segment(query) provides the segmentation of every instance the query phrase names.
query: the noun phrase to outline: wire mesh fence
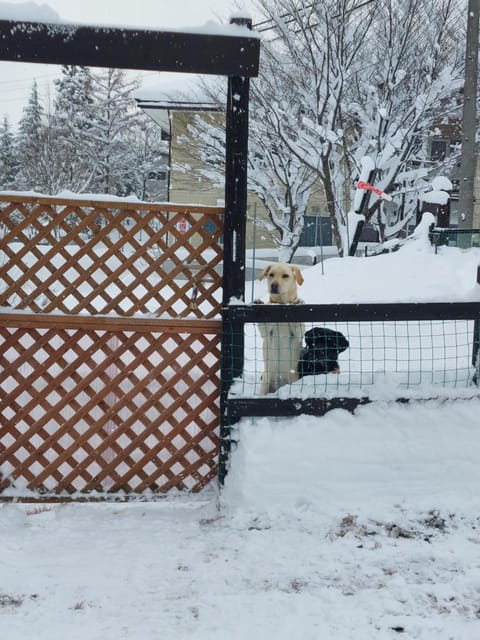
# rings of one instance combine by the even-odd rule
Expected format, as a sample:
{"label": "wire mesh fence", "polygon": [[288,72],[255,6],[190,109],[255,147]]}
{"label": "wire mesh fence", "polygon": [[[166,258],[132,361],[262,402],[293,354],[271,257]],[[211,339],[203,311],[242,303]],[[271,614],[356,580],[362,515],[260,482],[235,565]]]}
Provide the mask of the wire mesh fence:
{"label": "wire mesh fence", "polygon": [[469,229],[447,228],[437,228],[433,226],[430,230],[429,237],[432,244],[436,249],[439,246],[446,246],[464,248],[480,247],[480,229],[478,228]]}
{"label": "wire mesh fence", "polygon": [[289,322],[263,322],[231,323],[230,328],[231,348],[228,352],[231,358],[231,368],[235,367],[234,355],[243,350],[243,370],[232,376],[233,380],[229,393],[230,397],[255,397],[300,398],[368,395],[393,399],[403,396],[459,395],[477,392],[476,381],[477,376],[478,322],[474,320],[478,305],[471,303],[471,307],[462,316],[457,305],[423,305],[417,305],[418,317],[389,319],[387,305],[376,305],[384,308],[381,314],[373,312],[368,320],[368,305],[358,305],[359,319],[353,319],[355,304],[344,320],[303,320],[316,314],[313,309],[293,312]]}
{"label": "wire mesh fence", "polygon": [[[339,335],[323,346],[310,348],[303,342],[299,352],[283,329],[276,328],[273,339],[268,342],[268,353],[265,360],[265,342],[257,328],[248,324],[245,331],[245,367],[243,377],[235,382],[231,390],[232,394],[254,395],[263,394],[262,378],[269,374],[268,367],[274,362],[274,379],[268,391],[313,396],[330,392],[349,392],[389,383],[403,389],[407,389],[421,385],[439,385],[457,388],[470,386],[474,373],[471,361],[473,344],[473,321],[446,321],[349,323],[306,324],[306,335],[315,330],[326,329]],[[348,341],[348,347],[343,348],[342,337]],[[286,332],[291,331],[286,323]]]}

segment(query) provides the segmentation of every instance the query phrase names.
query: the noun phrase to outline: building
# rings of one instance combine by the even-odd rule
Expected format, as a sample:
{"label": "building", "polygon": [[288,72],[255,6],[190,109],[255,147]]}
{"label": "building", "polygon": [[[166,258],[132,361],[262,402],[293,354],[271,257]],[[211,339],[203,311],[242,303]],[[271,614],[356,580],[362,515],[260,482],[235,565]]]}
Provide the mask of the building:
{"label": "building", "polygon": [[[207,114],[217,120],[220,128],[224,120],[223,108],[216,103],[207,100],[194,102],[186,100],[156,99],[149,100],[136,98],[138,106],[162,128],[163,134],[169,141],[168,164],[170,168],[167,179],[167,200],[171,202],[204,204],[212,206],[223,205],[223,189],[221,185],[216,186],[205,174],[205,168],[189,130],[189,125],[195,115]],[[248,249],[275,249],[276,245],[271,235],[276,235],[263,204],[255,193],[249,192],[247,206],[247,230],[246,241]],[[305,225],[300,246],[332,245],[332,235],[329,217],[322,217],[321,212],[326,209],[322,204],[322,199],[318,193],[311,200],[305,218]]]}

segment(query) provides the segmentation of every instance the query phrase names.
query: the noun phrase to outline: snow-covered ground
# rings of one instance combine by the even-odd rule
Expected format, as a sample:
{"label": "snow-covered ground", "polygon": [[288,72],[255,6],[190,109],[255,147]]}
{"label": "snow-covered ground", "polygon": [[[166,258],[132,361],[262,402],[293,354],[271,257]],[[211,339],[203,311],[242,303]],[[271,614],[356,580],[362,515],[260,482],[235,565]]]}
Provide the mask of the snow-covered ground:
{"label": "snow-covered ground", "polygon": [[[238,429],[238,443],[224,490],[219,494],[213,485],[197,496],[173,495],[157,501],[125,504],[4,504],[0,506],[0,636],[2,640],[156,640],[217,639],[292,640],[378,640],[398,638],[429,640],[477,640],[480,636],[480,431],[480,400],[477,394],[467,400],[441,399],[403,406],[384,400],[360,407],[354,415],[338,409],[321,418],[243,420]],[[330,259],[323,265],[305,269],[301,297],[310,302],[410,301],[480,300],[480,286],[475,283],[480,251],[442,248],[436,256],[421,235],[394,254],[374,258]],[[255,292],[261,297],[266,293],[261,282]]]}

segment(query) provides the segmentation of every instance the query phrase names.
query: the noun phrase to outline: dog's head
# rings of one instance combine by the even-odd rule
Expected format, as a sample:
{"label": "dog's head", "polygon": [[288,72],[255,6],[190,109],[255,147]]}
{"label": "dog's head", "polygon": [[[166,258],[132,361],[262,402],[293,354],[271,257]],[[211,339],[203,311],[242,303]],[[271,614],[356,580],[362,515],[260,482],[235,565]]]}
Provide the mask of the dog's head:
{"label": "dog's head", "polygon": [[349,342],[343,334],[337,331],[322,327],[314,327],[305,333],[305,340],[308,350],[335,354],[334,358],[349,347]]}
{"label": "dog's head", "polygon": [[270,295],[270,301],[274,303],[290,303],[296,301],[298,297],[297,290],[297,284],[300,285],[304,282],[300,269],[287,263],[279,262],[269,264],[260,274],[258,279],[262,280],[266,278],[268,281],[268,291]]}

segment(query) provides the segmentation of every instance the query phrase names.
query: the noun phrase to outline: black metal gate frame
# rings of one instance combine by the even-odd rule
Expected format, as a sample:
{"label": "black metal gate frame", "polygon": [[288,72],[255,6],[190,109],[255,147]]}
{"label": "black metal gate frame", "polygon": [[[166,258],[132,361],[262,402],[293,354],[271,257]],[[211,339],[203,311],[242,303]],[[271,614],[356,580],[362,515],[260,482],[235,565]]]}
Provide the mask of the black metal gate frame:
{"label": "black metal gate frame", "polygon": [[[319,323],[358,322],[460,320],[474,320],[472,347],[472,365],[478,368],[480,302],[450,302],[445,303],[402,303],[307,305],[241,305],[235,304],[223,307],[222,314],[223,349],[222,355],[221,444],[219,467],[219,480],[222,484],[227,474],[232,440],[232,427],[243,417],[316,415],[321,416],[331,409],[342,408],[352,412],[360,405],[370,403],[369,397],[303,398],[295,398],[281,399],[273,397],[242,398],[228,397],[228,391],[234,379],[241,376],[243,371],[244,346],[241,338],[244,334],[244,325],[248,323],[267,322],[315,322]],[[395,398],[399,402],[405,402],[405,398]]]}

